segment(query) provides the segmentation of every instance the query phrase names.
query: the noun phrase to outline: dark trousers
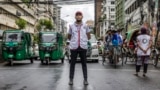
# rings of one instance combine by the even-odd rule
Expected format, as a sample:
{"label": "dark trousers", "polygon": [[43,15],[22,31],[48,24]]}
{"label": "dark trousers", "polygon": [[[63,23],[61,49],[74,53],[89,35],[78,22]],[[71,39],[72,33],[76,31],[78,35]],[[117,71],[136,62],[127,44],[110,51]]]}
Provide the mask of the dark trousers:
{"label": "dark trousers", "polygon": [[70,70],[70,74],[69,78],[72,79],[74,78],[75,66],[77,58],[78,54],[81,60],[83,72],[84,79],[87,79],[87,69],[86,58],[86,54],[87,50],[80,48],[79,48],[75,50],[71,50],[71,57]]}
{"label": "dark trousers", "polygon": [[147,73],[148,65],[149,56],[141,56],[140,58],[139,56],[137,61],[136,68],[136,72],[140,72],[141,67],[143,64],[143,72],[146,73]]}
{"label": "dark trousers", "polygon": [[[143,71],[145,73],[147,73],[148,65],[149,64],[144,64]],[[141,66],[142,65],[136,65],[136,72],[140,72]]]}

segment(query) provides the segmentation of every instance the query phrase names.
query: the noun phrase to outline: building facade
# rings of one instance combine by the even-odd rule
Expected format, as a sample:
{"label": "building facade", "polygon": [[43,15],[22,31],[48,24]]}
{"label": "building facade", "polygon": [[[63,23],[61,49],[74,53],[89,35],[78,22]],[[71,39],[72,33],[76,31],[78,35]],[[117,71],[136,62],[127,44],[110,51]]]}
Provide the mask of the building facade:
{"label": "building facade", "polygon": [[[29,7],[25,4],[1,4],[0,7],[0,29],[3,30],[14,29],[18,29],[18,27],[15,22],[20,18],[25,19],[23,20],[27,21],[27,26],[24,30],[28,32],[34,33],[35,21],[37,20],[37,16],[35,14],[35,8],[33,7],[27,8]],[[9,0],[7,1],[13,2],[21,2],[21,0]],[[18,12],[21,13],[22,16],[18,16],[16,13]],[[7,0],[0,0],[1,1],[5,1]]]}
{"label": "building facade", "polygon": [[[124,9],[125,5],[124,7],[125,0],[115,0],[116,14],[116,18],[115,22],[116,20],[115,25],[117,29],[122,29],[123,28],[125,28],[125,14]],[[126,32],[125,31],[124,29],[123,30],[122,32]]]}
{"label": "building facade", "polygon": [[92,20],[87,20],[86,23],[89,28],[92,29],[94,28],[94,21]]}
{"label": "building facade", "polygon": [[125,9],[124,7],[125,13],[125,22],[127,26],[126,27],[126,31],[134,30],[135,29],[140,27],[143,23],[144,22],[149,22],[147,23],[151,24],[151,15],[149,11],[149,4],[148,0],[142,0],[144,1],[140,0],[125,0]]}
{"label": "building facade", "polygon": [[101,31],[100,36],[104,36],[106,32],[106,31],[115,29],[115,16],[116,18],[115,13],[115,0],[103,0],[103,5],[102,3],[103,7],[101,11],[102,11],[101,19],[101,23],[100,30]]}
{"label": "building facade", "polygon": [[53,16],[55,28],[56,31],[62,32],[61,27],[62,26],[61,23],[61,17],[60,19],[61,15],[61,7],[57,6],[59,5],[54,4],[53,6],[53,10],[54,14]]}
{"label": "building facade", "polygon": [[101,13],[102,5],[103,0],[95,0],[95,27],[94,32],[96,35],[96,36],[100,37],[100,19],[102,12]]}
{"label": "building facade", "polygon": [[61,20],[61,29],[63,34],[66,35],[67,33],[67,21],[66,21],[62,19]]}

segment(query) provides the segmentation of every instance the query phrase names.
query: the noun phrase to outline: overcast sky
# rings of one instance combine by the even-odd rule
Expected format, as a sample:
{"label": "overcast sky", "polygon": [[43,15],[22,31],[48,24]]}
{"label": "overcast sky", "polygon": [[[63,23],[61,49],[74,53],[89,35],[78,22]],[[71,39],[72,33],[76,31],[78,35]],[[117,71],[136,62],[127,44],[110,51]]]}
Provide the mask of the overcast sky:
{"label": "overcast sky", "polygon": [[60,7],[62,7],[61,10],[61,18],[68,22],[70,24],[74,22],[75,21],[75,17],[74,19],[75,16],[75,12],[77,11],[81,11],[83,13],[84,19],[83,17],[83,22],[86,22],[88,20],[94,20],[94,4],[84,4],[80,5],[64,5]]}

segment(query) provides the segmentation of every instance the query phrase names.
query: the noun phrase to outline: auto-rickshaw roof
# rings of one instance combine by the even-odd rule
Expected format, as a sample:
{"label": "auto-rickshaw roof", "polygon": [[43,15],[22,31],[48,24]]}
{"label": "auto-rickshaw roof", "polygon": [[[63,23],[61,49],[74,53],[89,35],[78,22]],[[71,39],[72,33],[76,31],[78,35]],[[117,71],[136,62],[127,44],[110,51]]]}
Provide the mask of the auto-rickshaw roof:
{"label": "auto-rickshaw roof", "polygon": [[19,30],[6,30],[3,32],[14,33],[20,32],[21,33],[25,31]]}
{"label": "auto-rickshaw roof", "polygon": [[47,31],[42,31],[39,33],[44,34],[54,34],[59,32]]}
{"label": "auto-rickshaw roof", "polygon": [[138,28],[131,30],[127,32],[127,41],[130,41],[134,33],[139,31],[139,28]]}

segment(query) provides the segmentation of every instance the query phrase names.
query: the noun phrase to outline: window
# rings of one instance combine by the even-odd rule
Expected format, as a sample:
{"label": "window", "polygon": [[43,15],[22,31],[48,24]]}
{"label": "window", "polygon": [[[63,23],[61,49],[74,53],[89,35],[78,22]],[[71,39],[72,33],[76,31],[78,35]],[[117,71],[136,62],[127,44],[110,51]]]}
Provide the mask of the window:
{"label": "window", "polygon": [[114,11],[116,10],[113,8],[111,8],[112,13]]}
{"label": "window", "polygon": [[115,1],[111,1],[111,5],[115,4]]}
{"label": "window", "polygon": [[115,25],[116,24],[112,22],[111,25]]}
{"label": "window", "polygon": [[113,15],[109,16],[112,18],[115,18],[115,16]]}

